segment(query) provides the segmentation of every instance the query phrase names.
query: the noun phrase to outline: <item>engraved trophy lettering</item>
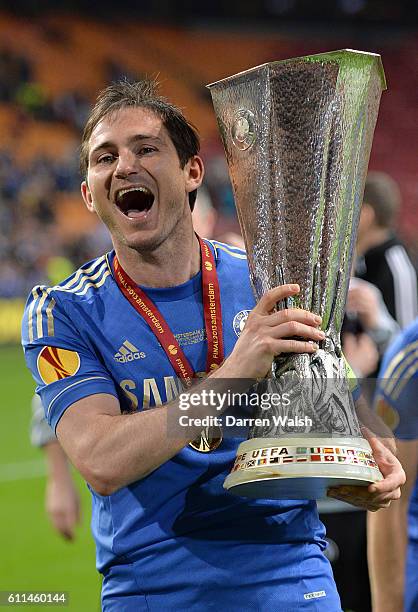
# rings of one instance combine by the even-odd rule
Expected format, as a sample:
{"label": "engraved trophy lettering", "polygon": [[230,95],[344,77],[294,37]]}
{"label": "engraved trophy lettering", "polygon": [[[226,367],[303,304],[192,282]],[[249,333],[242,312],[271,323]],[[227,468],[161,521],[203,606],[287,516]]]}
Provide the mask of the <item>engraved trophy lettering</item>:
{"label": "engraved trophy lettering", "polygon": [[321,315],[325,339],[315,354],[293,354],[280,356],[274,361],[270,376],[258,384],[258,392],[278,395],[288,401],[257,409],[254,415],[263,424],[251,428],[249,439],[240,445],[234,466],[224,485],[231,493],[256,498],[318,499],[326,496],[327,487],[342,484],[367,485],[382,478],[367,441],[361,434],[350,389],[350,381],[341,348],[340,333],[344,312],[364,184],[381,94],[386,85],[380,55],[349,50],[331,52],[265,64],[209,85],[228,164],[239,219],[246,246],[251,281],[257,301],[269,289],[285,283],[299,283],[300,294],[279,304],[277,308],[300,307]]}

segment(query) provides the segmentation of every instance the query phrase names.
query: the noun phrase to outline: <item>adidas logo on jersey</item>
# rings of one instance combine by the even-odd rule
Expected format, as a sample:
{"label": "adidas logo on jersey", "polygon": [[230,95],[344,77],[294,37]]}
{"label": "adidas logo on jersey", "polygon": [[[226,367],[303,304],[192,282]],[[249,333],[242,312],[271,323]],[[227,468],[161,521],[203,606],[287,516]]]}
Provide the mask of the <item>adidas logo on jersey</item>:
{"label": "adidas logo on jersey", "polygon": [[114,356],[115,360],[120,363],[126,363],[145,358],[146,354],[142,351],[137,348],[131,343],[126,339],[120,348],[118,352]]}

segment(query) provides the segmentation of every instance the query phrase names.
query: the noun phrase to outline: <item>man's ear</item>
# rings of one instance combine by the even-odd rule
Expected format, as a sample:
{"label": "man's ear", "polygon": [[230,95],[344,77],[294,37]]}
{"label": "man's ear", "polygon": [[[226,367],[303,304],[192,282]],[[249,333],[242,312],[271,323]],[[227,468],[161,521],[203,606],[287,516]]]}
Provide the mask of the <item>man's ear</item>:
{"label": "man's ear", "polygon": [[85,204],[89,212],[95,212],[95,209],[90,189],[86,180],[84,180],[81,184],[81,193]]}
{"label": "man's ear", "polygon": [[204,166],[203,161],[197,154],[189,159],[184,168],[185,173],[186,177],[186,191],[189,193],[196,190],[201,184],[203,180],[204,174]]}

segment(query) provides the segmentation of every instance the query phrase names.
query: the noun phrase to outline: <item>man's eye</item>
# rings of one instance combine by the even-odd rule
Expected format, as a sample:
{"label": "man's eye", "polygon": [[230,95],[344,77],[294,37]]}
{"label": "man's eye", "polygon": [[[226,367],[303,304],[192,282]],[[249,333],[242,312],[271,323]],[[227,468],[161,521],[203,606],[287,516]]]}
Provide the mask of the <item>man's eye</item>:
{"label": "man's eye", "polygon": [[98,164],[99,163],[111,163],[114,161],[115,157],[114,155],[110,154],[106,154],[101,156],[97,159]]}
{"label": "man's eye", "polygon": [[144,146],[139,149],[139,154],[146,154],[155,152],[155,149],[152,147],[148,146]]}

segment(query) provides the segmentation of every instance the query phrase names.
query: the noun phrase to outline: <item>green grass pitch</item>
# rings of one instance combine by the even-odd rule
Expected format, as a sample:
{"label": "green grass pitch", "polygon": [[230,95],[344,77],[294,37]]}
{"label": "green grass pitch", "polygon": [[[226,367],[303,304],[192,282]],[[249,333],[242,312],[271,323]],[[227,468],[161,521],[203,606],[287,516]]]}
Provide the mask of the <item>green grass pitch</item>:
{"label": "green grass pitch", "polygon": [[94,545],[90,530],[91,506],[90,495],[81,477],[76,478],[82,498],[83,516],[82,526],[78,528],[75,542],[66,542],[54,531],[44,510],[45,471],[42,464],[42,451],[31,447],[29,439],[30,401],[35,385],[25,366],[22,351],[19,347],[1,347],[0,352],[1,377],[0,458],[0,524],[1,540],[0,571],[0,591],[67,591],[69,596],[69,606],[15,605],[1,609],[24,610],[59,609],[77,612],[96,612],[100,610],[100,577],[95,568]]}

